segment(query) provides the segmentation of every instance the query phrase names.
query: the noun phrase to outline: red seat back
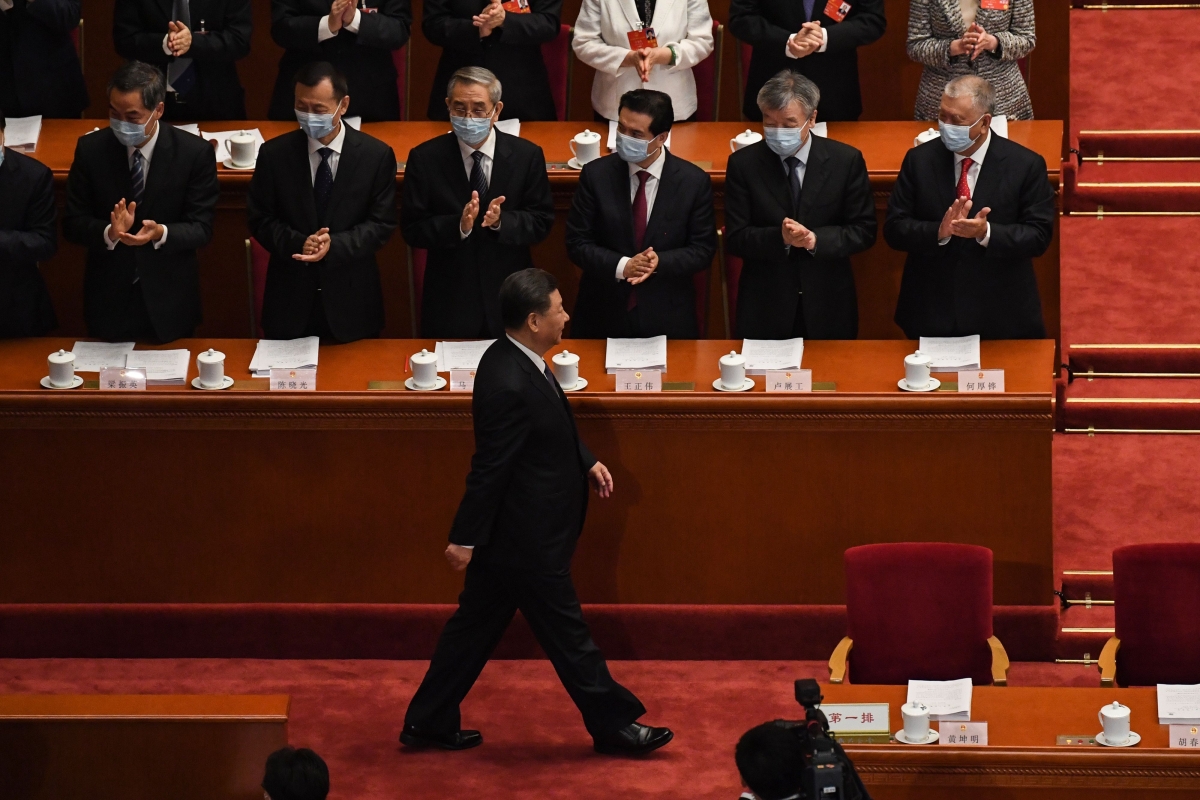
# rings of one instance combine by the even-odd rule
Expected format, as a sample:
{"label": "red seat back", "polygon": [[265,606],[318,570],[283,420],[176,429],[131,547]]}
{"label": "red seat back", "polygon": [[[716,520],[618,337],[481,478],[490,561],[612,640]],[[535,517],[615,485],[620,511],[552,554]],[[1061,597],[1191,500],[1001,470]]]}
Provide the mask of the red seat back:
{"label": "red seat back", "polygon": [[851,681],[860,684],[904,684],[911,679],[946,680],[969,678],[980,684],[991,684],[991,654],[987,639],[992,636],[992,605],[993,557],[990,549],[972,545],[941,543],[897,543],[856,546],[845,551],[848,634],[853,640],[848,671]]}
{"label": "red seat back", "polygon": [[550,88],[553,96],[558,120],[566,120],[569,112],[568,103],[570,80],[570,65],[572,30],[571,26],[562,23],[558,37],[541,45],[542,56],[548,75]]}
{"label": "red seat back", "polygon": [[738,83],[739,93],[739,109],[744,108],[744,94],[746,90],[747,78],[753,51],[753,47],[745,42],[737,41],[738,53],[739,81]]}
{"label": "red seat back", "polygon": [[733,338],[737,336],[736,318],[738,291],[743,264],[742,258],[727,253],[725,245],[725,229],[721,228],[718,232],[720,261],[723,273],[722,279],[726,328],[725,334],[726,338]]}
{"label": "red seat back", "polygon": [[397,88],[401,120],[408,120],[408,67],[409,49],[406,45],[392,52],[393,60],[397,75]]}
{"label": "red seat back", "polygon": [[262,308],[266,282],[270,259],[270,253],[258,243],[253,237],[248,240],[248,277],[251,295],[251,302],[253,317],[253,329],[258,337],[263,337],[262,321]]}
{"label": "red seat back", "polygon": [[719,113],[720,82],[722,63],[722,53],[724,26],[715,20],[711,23],[714,42],[714,50],[708,57],[693,67],[693,75],[696,83],[697,99],[697,120],[702,121],[716,121]]}
{"label": "red seat back", "polygon": [[1117,656],[1117,684],[1124,686],[1150,686],[1158,683],[1179,684],[1200,684],[1200,613],[1196,610],[1200,597],[1200,543],[1163,544],[1126,545],[1113,551],[1115,618],[1115,635],[1122,641]]}
{"label": "red seat back", "polygon": [[421,312],[424,278],[427,262],[428,251],[420,248],[409,248],[410,307],[413,327],[413,337],[417,339],[420,335]]}

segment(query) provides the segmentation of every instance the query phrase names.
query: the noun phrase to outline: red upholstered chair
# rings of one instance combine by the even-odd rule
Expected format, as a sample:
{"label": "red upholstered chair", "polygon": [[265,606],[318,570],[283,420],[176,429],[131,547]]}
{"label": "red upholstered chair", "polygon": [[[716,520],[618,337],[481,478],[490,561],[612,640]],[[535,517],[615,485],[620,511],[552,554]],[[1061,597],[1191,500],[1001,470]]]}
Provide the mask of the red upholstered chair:
{"label": "red upholstered chair", "polygon": [[392,52],[393,61],[397,74],[397,88],[401,120],[409,120],[408,105],[408,92],[410,50],[406,45]]}
{"label": "red upholstered chair", "polygon": [[[748,72],[753,51],[753,47],[746,43],[737,41],[738,51],[739,79],[738,88],[739,86],[739,109],[744,108],[744,97],[746,86]],[[744,113],[741,118],[745,119]]]}
{"label": "red upholstered chair", "polygon": [[253,238],[245,240],[247,267],[247,275],[250,305],[251,309],[250,332],[251,338],[262,337],[263,333],[261,324],[263,300],[270,257],[270,253]]}
{"label": "red upholstered chair", "polygon": [[1113,551],[1115,635],[1108,640],[1099,658],[1102,686],[1113,686],[1114,680],[1121,686],[1150,686],[1158,683],[1177,684],[1200,684],[1200,614],[1196,611],[1200,597],[1200,543],[1126,545]]}
{"label": "red upholstered chair", "polygon": [[738,290],[743,263],[741,258],[727,253],[725,243],[725,230],[722,226],[718,231],[718,252],[721,275],[725,321],[725,338],[735,338],[737,329],[736,317]]}
{"label": "red upholstered chair", "polygon": [[722,24],[714,20],[712,24],[712,31],[714,42],[714,50],[708,57],[693,67],[693,75],[696,83],[697,99],[697,120],[702,121],[717,121],[720,108],[720,87],[723,56],[722,52],[724,28]]}
{"label": "red upholstered chair", "polygon": [[426,268],[428,251],[424,249],[408,247],[410,303],[410,311],[413,337],[417,339],[420,335],[421,307],[422,303],[424,277]]}
{"label": "red upholstered chair", "polygon": [[573,62],[571,45],[573,30],[571,26],[562,23],[558,37],[541,45],[542,56],[548,74],[549,82],[555,105],[557,120],[567,120],[570,106],[569,101]]}
{"label": "red upholstered chair", "polygon": [[993,556],[990,549],[972,545],[941,543],[897,543],[852,547],[845,552],[848,635],[838,645],[829,663],[831,683],[842,683],[848,668],[854,684],[903,684],[910,680],[952,680],[970,677],[974,683],[1005,685],[1009,662],[1003,646],[992,633]]}

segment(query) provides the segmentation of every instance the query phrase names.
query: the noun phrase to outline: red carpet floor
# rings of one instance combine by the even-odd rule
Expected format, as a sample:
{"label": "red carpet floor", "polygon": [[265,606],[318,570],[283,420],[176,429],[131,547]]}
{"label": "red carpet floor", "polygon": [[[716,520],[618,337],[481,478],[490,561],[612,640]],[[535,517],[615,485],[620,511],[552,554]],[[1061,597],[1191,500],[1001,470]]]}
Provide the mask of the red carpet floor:
{"label": "red carpet floor", "polygon": [[[676,732],[676,741],[646,759],[634,761],[596,755],[576,712],[546,661],[502,661],[490,663],[463,708],[464,724],[482,729],[485,745],[463,753],[406,752],[396,743],[405,707],[427,665],[420,661],[30,659],[0,661],[0,691],[12,693],[287,693],[293,698],[289,735],[292,744],[312,747],[325,757],[331,769],[331,800],[409,800],[570,798],[580,800],[704,798],[734,800],[740,790],[731,754],[742,731],[767,719],[797,716],[791,681],[799,677],[826,677],[822,662],[722,662],[672,661],[612,662],[612,673],[638,694],[648,709],[646,722],[670,725]],[[1095,667],[1015,663],[1009,677],[1013,685],[1099,685]]]}

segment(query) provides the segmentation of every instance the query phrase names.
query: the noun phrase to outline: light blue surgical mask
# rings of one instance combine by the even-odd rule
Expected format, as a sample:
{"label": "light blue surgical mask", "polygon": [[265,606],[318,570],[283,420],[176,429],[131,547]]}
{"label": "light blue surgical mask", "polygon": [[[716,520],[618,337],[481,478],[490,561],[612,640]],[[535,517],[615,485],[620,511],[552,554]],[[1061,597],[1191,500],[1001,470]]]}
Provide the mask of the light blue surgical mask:
{"label": "light blue surgical mask", "polygon": [[5,148],[0,144],[0,165],[2,165],[4,161],[5,153]]}
{"label": "light blue surgical mask", "polygon": [[946,123],[939,120],[938,124],[941,139],[946,148],[955,153],[959,153],[971,147],[979,137],[971,138],[969,129],[979,122],[978,118],[974,123],[967,125],[958,125]]}
{"label": "light blue surgical mask", "polygon": [[654,140],[643,140],[623,134],[618,131],[616,135],[616,152],[623,161],[630,163],[639,163],[646,160],[650,154],[649,145]]}
{"label": "light blue surgical mask", "polygon": [[799,150],[803,142],[803,132],[807,126],[807,121],[799,128],[773,127],[764,127],[764,138],[769,148],[777,155],[785,158],[794,154]]}
{"label": "light blue surgical mask", "polygon": [[460,117],[451,115],[450,120],[453,131],[458,138],[467,145],[474,146],[483,142],[489,135],[492,123],[491,116],[485,117]]}
{"label": "light blue surgical mask", "polygon": [[333,133],[336,128],[335,119],[336,113],[312,113],[296,110],[295,115],[300,127],[310,138],[319,140]]}
{"label": "light blue surgical mask", "polygon": [[140,123],[110,118],[109,123],[115,136],[121,144],[127,147],[135,147],[142,144],[148,137],[146,128],[149,123]]}

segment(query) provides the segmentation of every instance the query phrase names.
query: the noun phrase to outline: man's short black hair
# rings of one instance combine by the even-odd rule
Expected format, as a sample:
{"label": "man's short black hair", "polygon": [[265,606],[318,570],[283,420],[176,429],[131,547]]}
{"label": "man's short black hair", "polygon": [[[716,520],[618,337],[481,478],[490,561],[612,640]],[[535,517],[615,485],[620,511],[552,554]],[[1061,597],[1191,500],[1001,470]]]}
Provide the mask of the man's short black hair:
{"label": "man's short black hair", "polygon": [[550,296],[559,287],[553,275],[540,269],[532,267],[510,274],[504,281],[500,289],[500,302],[502,322],[507,330],[515,330],[521,328],[531,313],[545,314],[549,311],[551,302]]}
{"label": "man's short black hair", "polygon": [[298,70],[294,79],[294,83],[311,88],[318,86],[323,80],[330,80],[335,98],[339,103],[348,93],[348,84],[343,74],[329,62],[323,61],[308,62]]}
{"label": "man's short black hair", "polygon": [[320,756],[310,749],[286,746],[272,753],[267,759],[265,773],[261,786],[272,800],[325,800],[329,791],[329,776],[327,766]]}
{"label": "man's short black hair", "polygon": [[619,102],[619,109],[627,109],[636,113],[648,115],[651,119],[650,131],[653,136],[657,136],[670,130],[674,119],[673,105],[669,95],[660,91],[648,89],[637,89],[626,92],[622,95]]}
{"label": "man's short black hair", "polygon": [[117,69],[108,85],[108,96],[115,90],[122,93],[140,91],[142,103],[145,108],[152,111],[166,99],[166,80],[162,71],[157,66],[134,60],[126,63]]}
{"label": "man's short black hair", "polygon": [[735,751],[735,762],[743,782],[759,800],[782,800],[799,793],[803,779],[804,753],[794,733],[773,723],[765,723],[748,730],[738,742]]}

